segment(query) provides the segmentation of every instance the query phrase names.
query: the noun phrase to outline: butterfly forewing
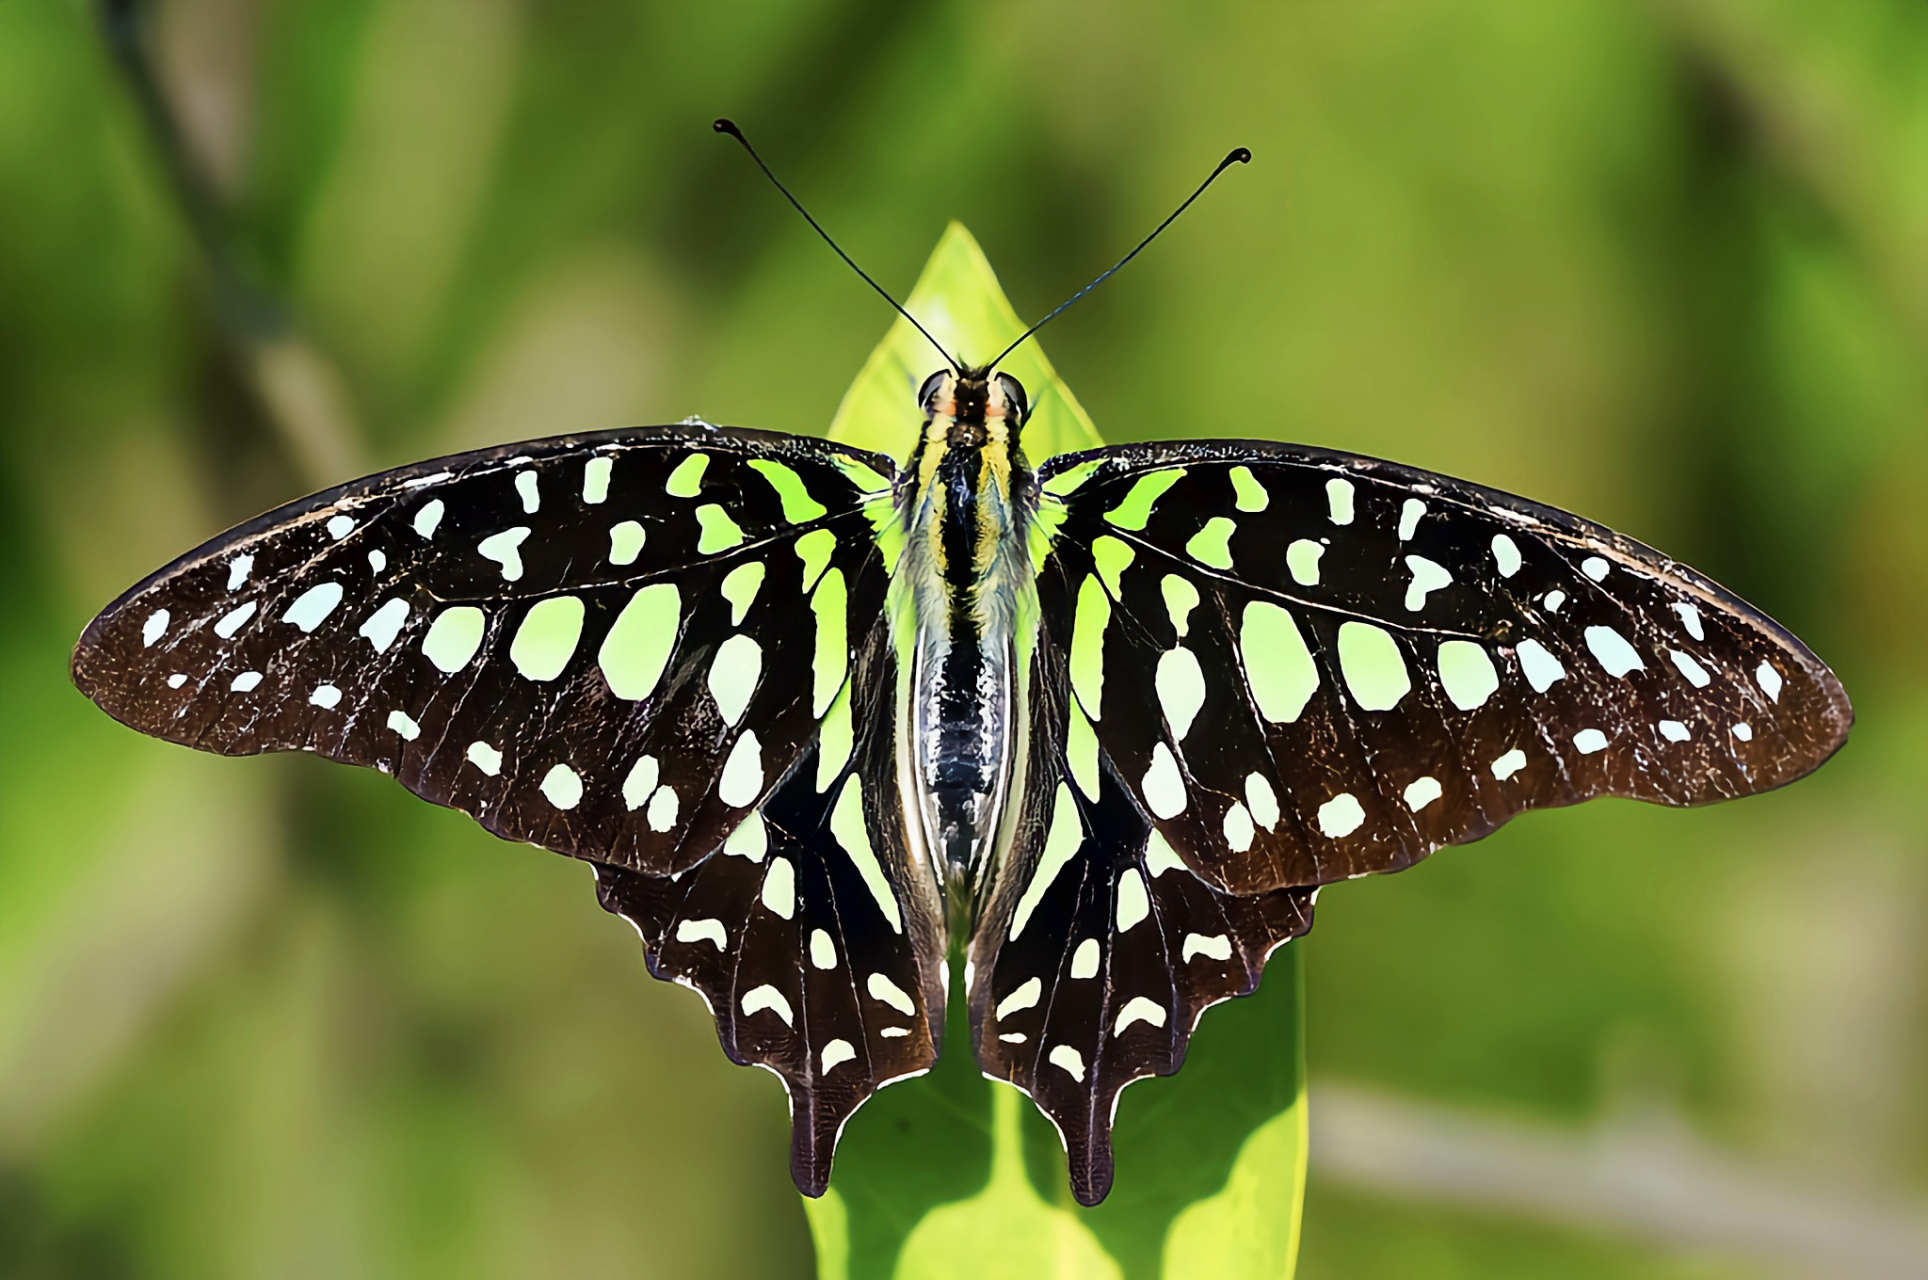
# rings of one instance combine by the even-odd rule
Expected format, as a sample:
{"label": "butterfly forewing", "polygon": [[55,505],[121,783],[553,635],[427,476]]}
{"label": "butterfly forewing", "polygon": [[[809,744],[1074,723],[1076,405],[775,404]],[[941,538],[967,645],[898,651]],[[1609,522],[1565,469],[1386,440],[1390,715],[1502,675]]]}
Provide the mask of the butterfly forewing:
{"label": "butterfly forewing", "polygon": [[699,990],[712,1009],[724,1050],[734,1062],[765,1066],[786,1081],[792,1114],[792,1172],[799,1188],[815,1196],[827,1187],[835,1145],[848,1116],[880,1086],[928,1070],[939,1049],[944,1002],[943,939],[932,879],[913,874],[895,776],[895,676],[887,629],[879,625],[861,647],[856,677],[830,718],[855,717],[855,742],[827,731],[712,858],[675,878],[598,865],[598,889],[603,906],[632,920],[644,940],[652,973]]}
{"label": "butterfly forewing", "polygon": [[1243,894],[1400,868],[1443,845],[1479,838],[1517,812],[1609,794],[1678,805],[1708,802],[1777,787],[1816,768],[1845,738],[1852,712],[1834,675],[1782,628],[1705,578],[1595,524],[1494,491],[1375,460],[1260,442],[1122,447],[1051,460],[1042,473],[1051,549],[1038,581],[1042,612],[1068,626],[1072,767],[1103,758],[1186,862],[1214,885]]}
{"label": "butterfly forewing", "polygon": [[190,554],[127,593],[89,626],[73,657],[78,686],[117,719],[154,735],[226,755],[295,748],[391,772],[422,797],[468,811],[498,835],[643,871],[677,872],[706,857],[802,752],[848,672],[847,637],[866,635],[880,612],[886,580],[864,504],[887,500],[889,463],[836,445],[694,425],[544,441],[437,460],[350,484],[269,513]]}
{"label": "butterfly forewing", "polygon": [[1119,1092],[1135,1079],[1177,1072],[1197,1020],[1209,1005],[1254,991],[1270,951],[1311,927],[1313,889],[1288,888],[1244,897],[1220,892],[1195,876],[1148,820],[1134,793],[1107,764],[1091,772],[1067,759],[1069,617],[1047,613],[1029,681],[1029,736],[1012,840],[980,909],[971,943],[971,1028],[978,1060],[987,1074],[1022,1087],[1058,1128],[1066,1149],[1073,1192],[1084,1205],[1102,1201],[1112,1183],[1111,1125]]}

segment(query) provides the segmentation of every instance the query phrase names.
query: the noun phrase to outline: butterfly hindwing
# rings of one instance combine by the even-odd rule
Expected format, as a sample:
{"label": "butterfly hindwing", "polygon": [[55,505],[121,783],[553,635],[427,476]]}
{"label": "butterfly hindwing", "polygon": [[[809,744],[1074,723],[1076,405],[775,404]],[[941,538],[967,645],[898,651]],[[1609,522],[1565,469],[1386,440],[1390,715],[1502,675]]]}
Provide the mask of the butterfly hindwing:
{"label": "butterfly hindwing", "polygon": [[826,723],[855,722],[855,741],[830,727],[714,855],[674,878],[597,865],[602,905],[634,922],[644,941],[652,974],[699,990],[712,1010],[724,1050],[735,1063],[765,1066],[784,1079],[792,1107],[792,1176],[805,1194],[820,1195],[828,1183],[834,1149],[846,1120],[877,1088],[928,1069],[940,1049],[944,998],[942,922],[931,877],[913,873],[896,778],[894,654],[880,625],[861,647],[856,675]]}
{"label": "butterfly hindwing", "polygon": [[1311,927],[1313,889],[1289,888],[1245,897],[1221,892],[1196,877],[1151,825],[1133,793],[1109,766],[1090,774],[1066,760],[1070,618],[1047,613],[1030,674],[1027,713],[1030,733],[1011,840],[978,912],[971,947],[970,1019],[975,1052],[985,1073],[1023,1088],[1058,1128],[1067,1152],[1072,1191],[1084,1205],[1102,1201],[1112,1182],[1111,1126],[1119,1092],[1135,1079],[1177,1072],[1198,1019],[1209,1005],[1254,991],[1271,950]]}
{"label": "butterfly hindwing", "polygon": [[644,872],[678,872],[706,856],[806,748],[848,672],[848,637],[866,634],[881,610],[886,579],[864,504],[888,501],[889,462],[823,442],[694,424],[534,442],[440,459],[361,480],[273,511],[214,540],[133,588],[90,625],[74,653],[75,682],[110,714],[143,732],[226,755],[295,748],[389,772],[422,797],[467,811],[498,835]]}
{"label": "butterfly hindwing", "polygon": [[1243,894],[1397,869],[1444,845],[1477,839],[1519,811],[1614,795],[1672,804],[1697,804],[1775,788],[1816,768],[1844,740],[1852,715],[1838,681],[1799,641],[1719,586],[1632,540],[1550,508],[1427,472],[1315,449],[1246,441],[1109,448],[1050,460],[1041,474],[1051,547],[1038,583],[1043,613],[1070,623],[1071,767],[1113,769],[1186,864],[1217,886]]}

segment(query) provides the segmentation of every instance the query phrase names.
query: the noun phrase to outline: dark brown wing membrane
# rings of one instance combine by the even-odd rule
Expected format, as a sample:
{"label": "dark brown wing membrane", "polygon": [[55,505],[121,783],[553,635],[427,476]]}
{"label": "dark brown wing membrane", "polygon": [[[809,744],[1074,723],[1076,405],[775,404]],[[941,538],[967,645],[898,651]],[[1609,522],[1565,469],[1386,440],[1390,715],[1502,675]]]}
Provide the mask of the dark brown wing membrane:
{"label": "dark brown wing membrane", "polygon": [[880,614],[886,578],[864,506],[888,498],[890,463],[823,442],[693,424],[548,440],[446,458],[364,479],[281,508],[217,538],[126,593],[88,627],[73,655],[75,683],[115,718],[146,733],[225,755],[294,748],[392,773],[421,797],[467,811],[497,835],[644,872],[677,873],[706,857],[813,741],[818,720],[847,675],[847,637],[865,635]]}
{"label": "dark brown wing membrane", "polygon": [[1128,446],[1053,459],[1043,470],[1044,518],[1057,532],[1039,584],[1045,626],[1069,652],[1074,701],[1069,757],[1101,753],[1186,863],[1213,885],[1244,894],[1401,868],[1441,846],[1479,838],[1518,812],[1609,795],[1687,806],[1780,787],[1817,767],[1844,741],[1853,713],[1835,676],[1791,634],[1703,576],[1605,528],[1505,494],[1372,459],[1258,442]]}

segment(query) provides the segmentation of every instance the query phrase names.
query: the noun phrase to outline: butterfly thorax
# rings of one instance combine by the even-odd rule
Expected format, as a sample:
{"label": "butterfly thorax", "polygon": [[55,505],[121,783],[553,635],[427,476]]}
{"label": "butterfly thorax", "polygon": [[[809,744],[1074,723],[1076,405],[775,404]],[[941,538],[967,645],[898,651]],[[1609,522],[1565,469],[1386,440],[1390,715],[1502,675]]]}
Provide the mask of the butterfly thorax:
{"label": "butterfly thorax", "polygon": [[916,745],[908,764],[907,790],[915,799],[926,847],[943,880],[955,927],[963,926],[973,887],[986,871],[1005,805],[1014,759],[1016,634],[1020,601],[1035,590],[1024,541],[1031,510],[1031,472],[1017,444],[1025,410],[1022,389],[1010,378],[969,371],[935,375],[921,396],[927,423],[907,470],[912,479],[902,506],[908,537],[898,585],[908,593],[915,637],[910,676],[910,741]]}

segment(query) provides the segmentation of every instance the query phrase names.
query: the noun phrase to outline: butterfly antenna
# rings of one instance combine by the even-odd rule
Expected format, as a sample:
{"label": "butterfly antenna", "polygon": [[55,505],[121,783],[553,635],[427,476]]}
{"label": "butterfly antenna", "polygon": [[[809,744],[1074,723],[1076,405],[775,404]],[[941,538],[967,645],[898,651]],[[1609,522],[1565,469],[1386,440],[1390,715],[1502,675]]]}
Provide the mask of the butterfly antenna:
{"label": "butterfly antenna", "polygon": [[713,130],[733,137],[744,149],[768,179],[817,233],[852,270],[935,347],[954,371],[962,372],[962,367],[925,327],[920,323],[842,249],[774,174],[736,124],[727,118],[719,118],[713,122]]}
{"label": "butterfly antenna", "polygon": [[1151,243],[1210,186],[1230,165],[1249,163],[1253,155],[1248,148],[1238,147],[1230,152],[1195,191],[1134,248],[1116,263],[1030,327],[985,367],[994,368],[1008,355],[1052,320],[1117,272]]}

